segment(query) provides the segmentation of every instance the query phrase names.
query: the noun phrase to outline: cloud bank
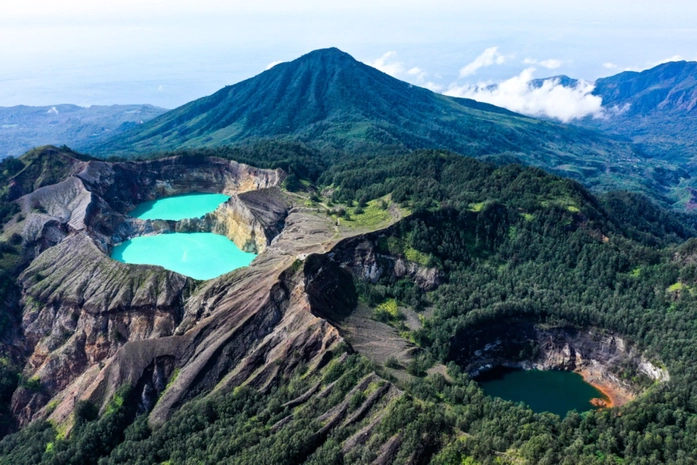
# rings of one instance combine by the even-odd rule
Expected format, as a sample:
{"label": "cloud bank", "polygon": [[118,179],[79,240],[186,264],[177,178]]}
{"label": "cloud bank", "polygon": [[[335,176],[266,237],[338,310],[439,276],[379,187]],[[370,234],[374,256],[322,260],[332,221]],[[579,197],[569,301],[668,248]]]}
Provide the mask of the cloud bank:
{"label": "cloud bank", "polygon": [[533,59],[528,58],[522,61],[524,64],[533,65],[538,65],[548,69],[556,69],[562,66],[563,61],[555,59],[549,59],[540,61]]}
{"label": "cloud bank", "polygon": [[441,92],[445,87],[428,79],[430,73],[419,67],[412,67],[407,69],[403,62],[397,60],[397,52],[393,51],[388,51],[380,57],[376,59],[365,63],[393,77],[404,80],[436,92]]}
{"label": "cloud bank", "polygon": [[[451,96],[469,98],[482,102],[488,103],[530,116],[555,119],[565,123],[584,117],[606,117],[602,104],[602,98],[592,94],[595,85],[581,80],[575,87],[564,87],[558,79],[547,79],[541,85],[532,83],[537,68],[556,70],[568,62],[557,59],[548,59],[542,60],[527,58],[521,62],[529,66],[518,75],[499,83],[485,82],[477,84],[463,83],[464,79],[473,75],[483,68],[504,64],[508,58],[500,52],[498,47],[492,47],[485,50],[471,62],[459,70],[459,79],[448,86],[435,82],[441,76],[429,74],[425,69],[415,66],[410,67],[401,62],[396,51],[388,51],[378,58],[365,63],[396,78]],[[607,62],[604,66],[609,69],[613,64]]]}
{"label": "cloud bank", "polygon": [[468,84],[460,85],[453,83],[444,94],[451,96],[468,98],[506,108],[512,111],[531,116],[553,118],[567,123],[575,119],[591,116],[598,117],[603,116],[602,98],[591,94],[595,86],[582,80],[576,87],[564,87],[558,79],[547,80],[540,86],[533,86],[531,82],[534,77],[535,68],[531,67],[521,72],[521,74],[495,85],[487,84],[474,85]]}
{"label": "cloud bank", "polygon": [[495,64],[500,65],[505,63],[505,57],[498,52],[498,47],[492,47],[487,49],[473,61],[462,68],[459,74],[460,78],[467,77],[475,74],[479,69],[491,66]]}
{"label": "cloud bank", "polygon": [[396,78],[404,72],[404,67],[403,63],[396,60],[397,52],[393,51],[388,51],[378,58],[372,61],[365,63]]}

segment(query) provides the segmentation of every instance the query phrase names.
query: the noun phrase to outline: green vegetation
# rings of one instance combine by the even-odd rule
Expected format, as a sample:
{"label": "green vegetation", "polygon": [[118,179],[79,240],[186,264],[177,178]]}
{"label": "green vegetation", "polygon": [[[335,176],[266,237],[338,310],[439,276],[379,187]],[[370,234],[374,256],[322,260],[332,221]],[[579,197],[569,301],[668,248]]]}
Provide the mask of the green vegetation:
{"label": "green vegetation", "polygon": [[[407,334],[417,345],[417,355],[403,368],[393,356],[386,365],[409,379],[396,382],[406,394],[386,404],[372,440],[343,452],[344,442],[367,423],[339,427],[323,437],[321,416],[346,400],[349,411],[356,412],[377,386],[351,392],[372,371],[383,372],[358,354],[332,360],[316,374],[298,367],[283,382],[263,392],[250,387],[187,402],[160,428],[153,428],[135,410],[139,393],[119,392],[100,418],[92,404],[81,404],[75,411],[75,428],[65,439],[50,424],[38,422],[0,441],[0,463],[152,463],[369,464],[377,458],[380,446],[400,433],[402,442],[392,463],[431,463],[530,464],[690,463],[697,459],[697,366],[693,356],[697,349],[697,297],[690,292],[671,292],[697,285],[697,243],[692,218],[667,212],[640,195],[615,193],[596,198],[575,181],[550,175],[537,168],[498,166],[442,151],[423,151],[391,156],[328,160],[302,145],[269,142],[251,147],[220,150],[220,155],[271,167],[284,163],[301,181],[309,181],[353,219],[388,211],[387,203],[412,213],[380,234],[379,251],[439,269],[445,283],[427,294],[414,281],[383,276],[377,283],[355,282],[363,302],[392,324],[400,318],[399,307],[425,309],[422,328]],[[545,324],[567,323],[580,328],[597,327],[619,334],[651,358],[661,360],[672,376],[670,383],[654,385],[635,401],[621,408],[560,417],[549,414],[536,414],[524,406],[488,397],[458,366],[467,355],[468,330],[513,318],[527,318]],[[298,407],[285,404],[319,383],[320,390],[335,382],[332,392]],[[187,151],[188,161],[216,151]],[[437,363],[448,364],[447,376],[433,373]],[[633,379],[638,374],[621,367],[624,378]],[[260,146],[272,149],[267,156]]]}
{"label": "green vegetation", "polygon": [[[388,197],[384,199],[376,199],[366,203],[363,207],[359,203],[354,209],[348,209],[350,216],[350,220],[345,223],[353,228],[358,228],[368,230],[374,230],[383,227],[390,222],[392,216],[388,209],[390,202]],[[409,213],[403,209],[398,209],[399,214],[406,215]]]}
{"label": "green vegetation", "polygon": [[[90,148],[91,153],[101,156],[146,154],[159,150],[172,150],[233,145],[242,146],[265,141],[302,143],[320,152],[324,162],[368,154],[400,154],[419,149],[447,149],[463,155],[479,157],[498,163],[522,163],[575,179],[599,191],[623,189],[645,193],[658,202],[682,208],[692,199],[687,186],[695,187],[692,180],[697,177],[672,161],[645,156],[645,146],[636,147],[621,138],[578,126],[564,125],[524,117],[500,108],[471,100],[447,97],[400,81],[359,62],[337,49],[314,51],[296,60],[276,66],[259,75],[182,106],[106,142],[101,141]],[[684,133],[692,134],[694,125],[688,117]],[[604,120],[588,121],[591,126]],[[683,158],[681,164],[686,166],[688,158]]]}
{"label": "green vegetation", "polygon": [[[697,250],[695,240],[684,241],[695,233],[690,219],[667,213],[636,194],[609,194],[598,201],[573,182],[561,180],[534,170],[510,166],[495,168],[471,161],[423,154],[393,162],[363,162],[363,170],[350,162],[332,167],[320,180],[338,187],[334,196],[343,201],[364,195],[379,196],[390,190],[395,201],[408,203],[416,213],[393,228],[391,236],[380,240],[384,250],[398,254],[413,249],[435,258],[447,276],[447,282],[430,295],[386,276],[374,286],[358,286],[366,300],[381,309],[386,298],[417,307],[426,304],[436,309],[413,338],[434,360],[458,360],[459,346],[469,328],[520,316],[543,322],[566,321],[580,327],[596,326],[615,331],[662,359],[671,372],[672,384],[655,389],[623,409],[622,417],[601,411],[555,421],[546,415],[528,425],[558,425],[530,440],[504,439],[504,432],[475,433],[463,427],[470,436],[446,447],[441,454],[458,448],[457,460],[473,459],[483,463],[493,463],[491,450],[532,463],[610,463],[621,459],[629,463],[678,462],[694,453],[697,416],[693,409],[697,398],[690,394],[697,380],[697,366],[683,357],[697,348],[697,337],[692,329],[697,301],[691,292],[675,293],[697,283],[694,260]],[[513,410],[508,410],[496,424],[516,430]],[[425,369],[416,361],[409,372],[422,376]],[[667,441],[675,446],[672,452],[664,446]],[[559,430],[573,431],[568,439]]]}
{"label": "green vegetation", "polygon": [[394,299],[389,299],[375,307],[374,312],[374,317],[376,320],[388,323],[400,320],[405,318],[399,311],[397,301]]}

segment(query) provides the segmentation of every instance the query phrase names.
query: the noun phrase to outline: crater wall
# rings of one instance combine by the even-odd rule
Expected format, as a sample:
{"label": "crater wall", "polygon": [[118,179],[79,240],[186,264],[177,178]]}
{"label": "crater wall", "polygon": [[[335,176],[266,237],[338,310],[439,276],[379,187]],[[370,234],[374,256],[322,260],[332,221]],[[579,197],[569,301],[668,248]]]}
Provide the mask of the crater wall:
{"label": "crater wall", "polygon": [[538,323],[530,319],[514,318],[491,322],[461,331],[453,342],[450,357],[460,365],[473,377],[499,366],[524,369],[575,371],[583,375],[585,380],[599,388],[606,393],[614,405],[621,405],[632,400],[652,383],[669,381],[668,371],[650,360],[639,350],[617,334],[597,328],[581,329],[562,324],[555,325]]}

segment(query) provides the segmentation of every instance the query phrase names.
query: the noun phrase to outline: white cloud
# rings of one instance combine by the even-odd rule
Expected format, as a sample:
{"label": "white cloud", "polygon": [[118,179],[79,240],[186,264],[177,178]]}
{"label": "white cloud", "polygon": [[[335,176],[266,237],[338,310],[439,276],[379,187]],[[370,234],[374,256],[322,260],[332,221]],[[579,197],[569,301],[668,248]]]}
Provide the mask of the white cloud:
{"label": "white cloud", "polygon": [[684,61],[685,59],[680,55],[674,55],[674,56],[661,60],[655,63],[655,65],[657,65],[670,62]]}
{"label": "white cloud", "polygon": [[426,77],[429,74],[423,70],[422,69],[417,67],[413,67],[407,71],[407,75],[413,76],[419,81],[424,81]]}
{"label": "white cloud", "polygon": [[443,92],[444,86],[428,79],[430,75],[427,71],[419,67],[412,67],[407,69],[403,62],[398,61],[396,51],[388,51],[379,58],[375,60],[366,62],[366,64],[375,68],[392,76],[428,89],[434,92]]}
{"label": "white cloud", "polygon": [[461,69],[459,75],[461,78],[476,74],[477,71],[482,68],[491,66],[495,64],[500,65],[505,63],[505,57],[498,52],[498,47],[492,47],[487,49],[470,63]]}
{"label": "white cloud", "polygon": [[544,67],[548,69],[556,69],[560,67],[563,63],[562,61],[555,59],[547,59],[549,60],[544,60],[540,62],[539,61],[539,65]]}
{"label": "white cloud", "polygon": [[432,81],[428,81],[424,83],[423,82],[422,87],[423,87],[430,90],[434,92],[441,93],[445,88],[443,85],[436,83]]}
{"label": "white cloud", "polygon": [[536,69],[531,67],[526,69],[519,75],[493,86],[484,84],[475,86],[468,84],[462,85],[452,84],[445,93],[446,95],[469,98],[506,108],[513,111],[532,116],[553,118],[566,123],[575,119],[590,116],[599,117],[603,115],[602,104],[602,99],[591,94],[594,88],[592,84],[582,81],[575,87],[563,87],[558,80],[546,80],[540,88],[531,85]]}
{"label": "white cloud", "polygon": [[270,63],[266,66],[265,70],[268,70],[279,64],[283,62],[284,61],[275,61]]}
{"label": "white cloud", "polygon": [[617,65],[611,62],[607,62],[603,64],[603,67],[607,69],[613,69],[617,68]]}
{"label": "white cloud", "polygon": [[396,77],[404,72],[404,66],[402,62],[396,61],[397,52],[393,51],[388,51],[379,58],[370,62],[367,62],[368,65],[373,67],[381,71],[394,77]]}
{"label": "white cloud", "polygon": [[562,66],[564,62],[560,60],[556,59],[550,59],[539,61],[535,59],[526,58],[523,61],[524,64],[533,65],[538,65],[548,69],[556,69]]}

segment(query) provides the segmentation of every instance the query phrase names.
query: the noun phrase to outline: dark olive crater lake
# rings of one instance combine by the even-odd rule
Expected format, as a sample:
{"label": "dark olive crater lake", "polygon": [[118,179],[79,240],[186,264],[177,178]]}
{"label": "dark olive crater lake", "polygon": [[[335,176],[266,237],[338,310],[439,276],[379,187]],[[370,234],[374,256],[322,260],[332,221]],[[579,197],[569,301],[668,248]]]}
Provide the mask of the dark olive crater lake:
{"label": "dark olive crater lake", "polygon": [[592,399],[606,399],[605,395],[595,387],[587,383],[579,373],[560,371],[524,370],[498,367],[484,373],[476,378],[486,394],[515,402],[522,402],[528,405],[536,413],[549,412],[563,417],[570,411],[574,410],[581,412],[597,409],[591,402]]}

